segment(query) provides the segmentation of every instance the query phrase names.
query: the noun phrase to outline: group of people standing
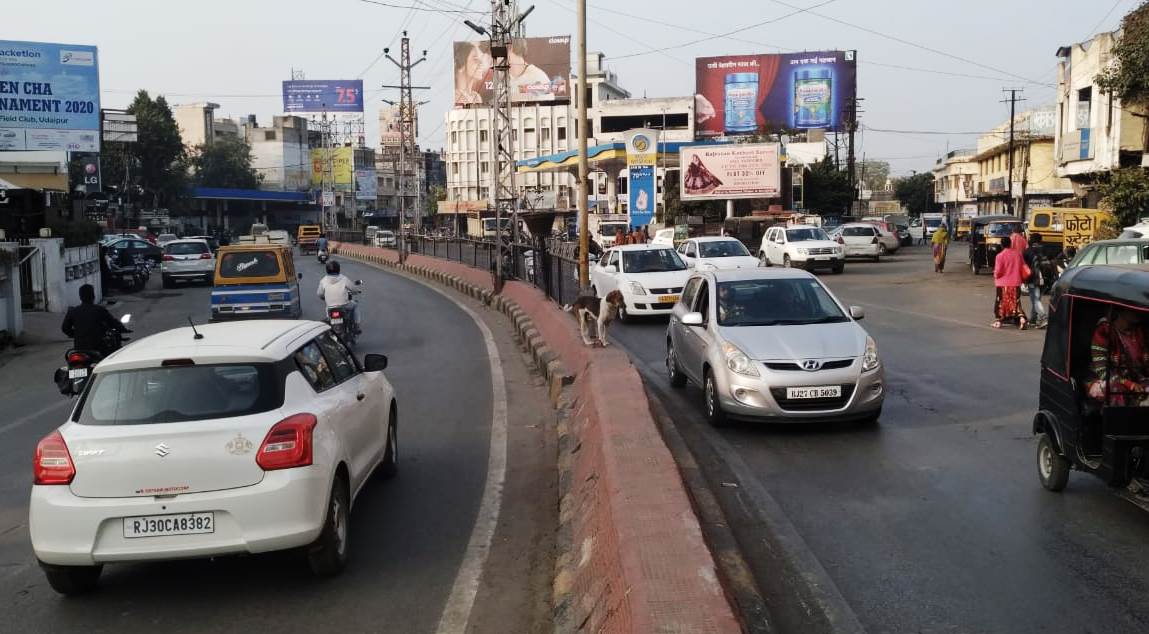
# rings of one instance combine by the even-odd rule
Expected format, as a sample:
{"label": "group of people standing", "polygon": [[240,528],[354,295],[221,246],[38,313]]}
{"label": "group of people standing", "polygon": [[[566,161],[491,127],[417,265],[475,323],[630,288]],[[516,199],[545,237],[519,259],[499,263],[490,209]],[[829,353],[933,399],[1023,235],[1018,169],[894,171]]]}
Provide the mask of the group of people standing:
{"label": "group of people standing", "polygon": [[616,230],[614,243],[616,246],[634,244],[646,244],[650,242],[650,236],[647,226],[633,229],[627,233],[620,228]]}
{"label": "group of people standing", "polygon": [[1020,231],[1015,231],[1012,235],[1001,239],[1001,249],[996,256],[994,265],[995,295],[993,328],[1000,328],[1004,325],[1015,325],[1023,331],[1031,322],[1021,304],[1021,291],[1024,286],[1029,296],[1033,327],[1043,328],[1046,324],[1047,310],[1042,302],[1043,286],[1041,262],[1043,258],[1041,236],[1035,233],[1028,238]]}

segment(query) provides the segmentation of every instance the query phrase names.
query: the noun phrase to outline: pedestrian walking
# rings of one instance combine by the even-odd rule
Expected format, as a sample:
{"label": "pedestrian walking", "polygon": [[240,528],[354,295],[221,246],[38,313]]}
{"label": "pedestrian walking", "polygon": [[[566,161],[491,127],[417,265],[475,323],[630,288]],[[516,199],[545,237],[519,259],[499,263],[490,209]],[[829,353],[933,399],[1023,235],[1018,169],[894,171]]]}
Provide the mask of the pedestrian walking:
{"label": "pedestrian walking", "polygon": [[626,240],[625,235],[621,227],[616,229],[615,236],[615,246],[621,246],[626,244]]}
{"label": "pedestrian walking", "polygon": [[1043,289],[1045,285],[1044,275],[1047,268],[1043,251],[1041,234],[1034,233],[1029,238],[1028,247],[1023,254],[1024,261],[1032,274],[1025,280],[1031,305],[1031,314],[1034,327],[1039,328],[1045,327],[1047,319],[1047,312],[1042,300]]}
{"label": "pedestrian walking", "polygon": [[1009,238],[1013,249],[1019,253],[1023,254],[1028,248],[1028,243],[1022,229],[1017,225],[1014,229]]}
{"label": "pedestrian walking", "polygon": [[948,229],[946,225],[942,224],[935,231],[931,240],[935,267],[935,273],[943,273],[945,264],[948,247],[950,240]]}
{"label": "pedestrian walking", "polygon": [[1021,253],[1012,247],[1012,241],[1007,237],[1003,237],[1000,251],[995,260],[994,274],[996,294],[994,308],[995,320],[992,324],[993,328],[1001,328],[1003,324],[1017,325],[1019,329],[1024,330],[1028,321],[1020,303],[1020,287],[1029,273]]}

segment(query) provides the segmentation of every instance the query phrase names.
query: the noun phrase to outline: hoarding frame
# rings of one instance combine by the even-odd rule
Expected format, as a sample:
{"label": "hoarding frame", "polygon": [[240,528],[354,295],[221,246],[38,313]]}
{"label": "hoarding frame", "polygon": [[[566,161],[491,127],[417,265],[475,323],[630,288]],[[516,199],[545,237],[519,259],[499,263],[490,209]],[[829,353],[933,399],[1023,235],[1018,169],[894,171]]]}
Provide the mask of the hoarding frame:
{"label": "hoarding frame", "polygon": [[780,143],[731,143],[688,146],[680,148],[680,199],[686,201],[781,198],[781,180]]}
{"label": "hoarding frame", "polygon": [[[546,104],[569,101],[571,97],[571,36],[561,36],[514,38],[509,52],[511,68],[510,77],[513,104]],[[493,95],[492,61],[489,40],[453,42],[453,106],[490,106]],[[525,61],[525,67],[516,75],[514,57],[519,56]],[[521,96],[534,90],[534,95]]]}
{"label": "hoarding frame", "polygon": [[99,57],[97,46],[60,43],[0,40],[0,150],[59,150],[83,152],[100,152],[100,106]]}
{"label": "hoarding frame", "polygon": [[364,113],[364,105],[363,81],[359,79],[351,80],[283,80],[282,86],[283,109],[285,113]]}

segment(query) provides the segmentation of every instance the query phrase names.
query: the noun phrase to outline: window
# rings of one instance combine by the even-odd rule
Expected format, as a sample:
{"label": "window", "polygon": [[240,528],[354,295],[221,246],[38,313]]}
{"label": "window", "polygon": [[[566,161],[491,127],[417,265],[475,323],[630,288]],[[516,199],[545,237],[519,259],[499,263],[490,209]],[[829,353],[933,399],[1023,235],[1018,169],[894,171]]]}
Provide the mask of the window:
{"label": "window", "polygon": [[541,142],[546,143],[550,141],[550,132],[551,132],[549,128],[542,128],[540,134]]}
{"label": "window", "polygon": [[697,257],[697,253],[696,246],[694,242],[689,242],[686,246],[685,255],[688,257]]}
{"label": "window", "polygon": [[334,386],[336,382],[332,370],[317,344],[313,340],[295,353],[294,358],[298,368],[304,377],[316,392],[322,392]]}
{"label": "window", "polygon": [[479,137],[480,143],[488,143],[489,138],[488,134],[488,130],[482,128],[479,132]]}
{"label": "window", "polygon": [[1090,129],[1092,86],[1078,90],[1077,106],[1076,113],[1076,129]]}
{"label": "window", "polygon": [[617,267],[619,263],[619,251],[615,250],[611,250],[609,254],[607,261],[607,266],[613,266]]}
{"label": "window", "polygon": [[699,287],[703,280],[703,278],[696,277],[689,280],[685,288],[680,301],[689,308],[692,306]]}
{"label": "window", "polygon": [[872,227],[845,227],[842,232],[842,235],[846,237],[871,237],[875,235],[875,229]]}
{"label": "window", "polygon": [[264,141],[272,141],[276,140],[276,131],[272,130],[269,130],[264,132]]}
{"label": "window", "polygon": [[209,252],[209,248],[206,243],[190,242],[178,242],[165,245],[164,250],[166,254],[173,255],[198,255]]}
{"label": "window", "polygon": [[280,265],[275,253],[271,251],[239,251],[225,254],[221,259],[219,271],[220,276],[224,278],[253,277],[267,277],[279,275],[280,271]]}
{"label": "window", "polygon": [[567,127],[559,127],[557,130],[557,138],[560,142],[567,139]]}
{"label": "window", "polygon": [[824,231],[817,228],[805,228],[801,229],[791,229],[784,231],[789,242],[814,241],[825,241],[829,239]]}
{"label": "window", "polygon": [[336,383],[340,383],[354,376],[358,370],[354,359],[347,350],[344,344],[338,340],[332,332],[328,331],[315,339],[329,363]]}
{"label": "window", "polygon": [[275,366],[271,364],[222,364],[218,365],[187,365],[117,371],[96,374],[93,384],[83,402],[79,423],[90,425],[135,425],[208,420],[251,415],[275,409],[283,405],[283,390]]}
{"label": "window", "polygon": [[761,279],[718,283],[719,324],[723,326],[751,326],[802,325],[826,323],[841,323],[850,321],[827,291],[817,280],[796,278],[780,279]]}
{"label": "window", "polygon": [[1117,265],[1126,264],[1136,264],[1140,263],[1140,248],[1136,245],[1119,245],[1109,247],[1106,251],[1107,264],[1113,264]]}
{"label": "window", "polygon": [[709,323],[711,300],[707,280],[702,280],[698,288],[697,295],[695,299],[693,310],[695,312],[701,313],[704,326]]}
{"label": "window", "polygon": [[457,146],[458,140],[458,135],[457,131],[452,131],[450,135],[450,144],[453,146]]}

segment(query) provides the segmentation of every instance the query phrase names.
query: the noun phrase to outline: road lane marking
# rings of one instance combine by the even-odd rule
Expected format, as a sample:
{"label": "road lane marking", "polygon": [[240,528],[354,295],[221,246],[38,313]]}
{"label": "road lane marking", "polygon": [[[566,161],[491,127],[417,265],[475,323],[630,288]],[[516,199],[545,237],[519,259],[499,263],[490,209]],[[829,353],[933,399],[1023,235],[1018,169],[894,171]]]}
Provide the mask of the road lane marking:
{"label": "road lane marking", "polygon": [[60,400],[37,411],[15,420],[0,427],[0,435],[20,427],[40,417],[58,409],[66,405],[70,406],[75,404],[71,398],[64,400]]}

